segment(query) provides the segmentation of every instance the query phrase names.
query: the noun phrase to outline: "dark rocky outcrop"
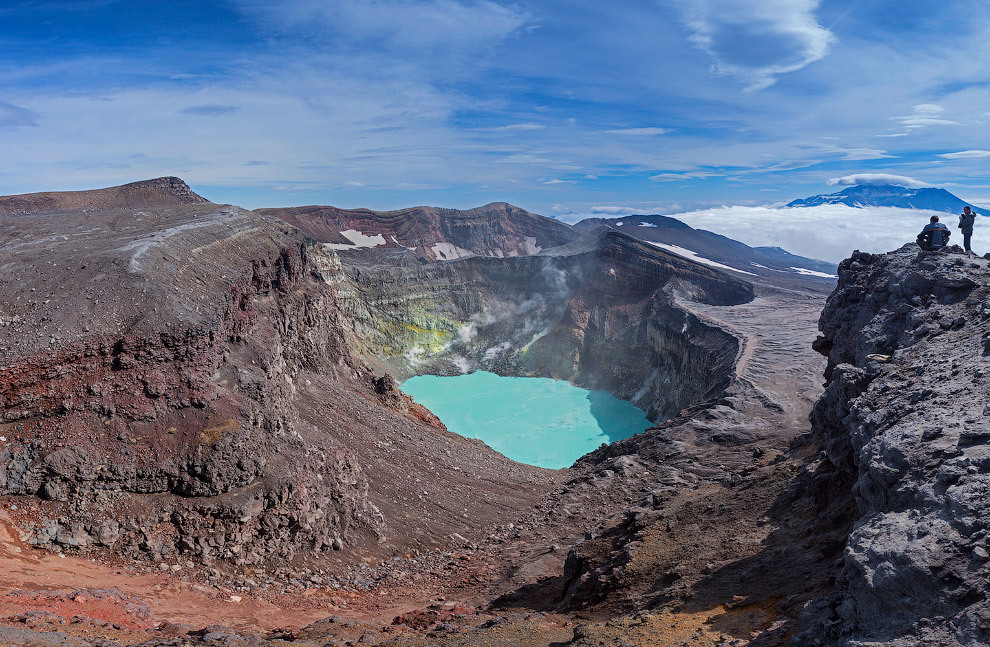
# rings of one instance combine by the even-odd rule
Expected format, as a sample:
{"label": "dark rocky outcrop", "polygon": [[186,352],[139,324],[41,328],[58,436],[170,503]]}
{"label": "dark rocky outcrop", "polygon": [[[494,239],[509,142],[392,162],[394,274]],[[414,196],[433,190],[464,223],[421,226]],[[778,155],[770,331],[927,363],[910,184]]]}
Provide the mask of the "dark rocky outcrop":
{"label": "dark rocky outcrop", "polygon": [[834,593],[809,605],[801,622],[805,629],[792,644],[951,645],[983,645],[990,641],[987,568],[990,553],[987,499],[990,436],[987,427],[990,364],[985,340],[990,336],[990,262],[962,254],[958,247],[946,252],[921,252],[912,244],[882,255],[856,253],[839,266],[839,284],[823,311],[817,348],[828,357],[826,389],[811,414],[813,429],[823,443],[833,476],[818,486],[831,489],[820,501],[825,515],[839,502],[853,509],[855,521],[845,541],[844,559]]}

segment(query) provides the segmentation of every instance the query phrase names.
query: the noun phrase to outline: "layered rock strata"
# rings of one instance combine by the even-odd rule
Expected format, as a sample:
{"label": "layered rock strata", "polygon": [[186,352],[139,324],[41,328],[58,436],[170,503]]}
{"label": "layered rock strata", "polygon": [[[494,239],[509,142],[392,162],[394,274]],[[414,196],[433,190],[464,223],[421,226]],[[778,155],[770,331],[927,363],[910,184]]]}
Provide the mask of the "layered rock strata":
{"label": "layered rock strata", "polygon": [[257,212],[283,219],[318,240],[340,251],[358,251],[363,248],[402,249],[411,251],[424,261],[451,260],[469,255],[505,257],[530,255],[574,240],[579,236],[569,225],[537,215],[502,201],[467,210],[427,207],[418,207],[382,212],[365,209],[343,209],[327,206],[262,209]]}

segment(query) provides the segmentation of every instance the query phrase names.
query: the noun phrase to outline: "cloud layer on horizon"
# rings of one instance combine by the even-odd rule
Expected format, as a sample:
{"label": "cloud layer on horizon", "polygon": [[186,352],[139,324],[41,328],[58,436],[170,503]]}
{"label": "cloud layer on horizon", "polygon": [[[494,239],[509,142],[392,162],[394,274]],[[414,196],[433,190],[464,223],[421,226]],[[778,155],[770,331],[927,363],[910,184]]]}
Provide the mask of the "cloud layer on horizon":
{"label": "cloud layer on horizon", "polygon": [[[853,250],[875,253],[883,253],[913,242],[932,215],[938,215],[953,231],[950,242],[961,245],[962,240],[952,215],[941,212],[881,207],[856,208],[843,205],[824,205],[803,208],[729,206],[668,215],[699,229],[706,229],[735,239],[752,246],[778,246],[794,254],[836,263],[849,256]],[[990,218],[979,218],[974,229],[973,246],[978,253],[990,252]]]}
{"label": "cloud layer on horizon", "polygon": [[[990,184],[982,149],[973,149],[990,119],[990,73],[982,62],[990,57],[990,7],[941,5],[927,8],[924,22],[894,0],[852,4],[835,0],[629,0],[620,12],[593,0],[286,0],[277,6],[261,0],[181,2],[155,7],[124,1],[86,3],[87,11],[57,11],[51,3],[18,2],[0,11],[0,193],[107,186],[159,175],[178,175],[214,199],[250,207],[314,203],[391,208],[423,203],[463,208],[501,199],[547,214],[557,205],[675,202],[686,207],[744,203],[772,192],[787,200],[820,193],[829,178],[886,174],[929,184],[979,188]],[[970,44],[964,51],[950,45],[960,38]]]}

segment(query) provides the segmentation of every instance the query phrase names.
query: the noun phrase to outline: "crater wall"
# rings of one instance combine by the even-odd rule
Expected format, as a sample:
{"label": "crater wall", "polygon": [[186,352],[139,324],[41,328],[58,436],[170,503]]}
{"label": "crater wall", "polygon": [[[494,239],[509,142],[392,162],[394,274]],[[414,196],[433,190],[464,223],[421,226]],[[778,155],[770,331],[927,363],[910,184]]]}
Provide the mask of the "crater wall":
{"label": "crater wall", "polygon": [[428,265],[374,262],[346,262],[339,289],[343,307],[354,322],[354,348],[364,356],[373,357],[401,379],[416,374],[455,374],[483,368],[504,375],[537,376],[567,380],[585,388],[607,390],[642,407],[651,419],[664,419],[726,386],[739,348],[737,339],[721,329],[707,325],[674,304],[674,292],[705,302],[728,305],[752,299],[752,285],[656,250],[618,232],[597,232],[584,239],[531,256],[510,258],[473,257]]}

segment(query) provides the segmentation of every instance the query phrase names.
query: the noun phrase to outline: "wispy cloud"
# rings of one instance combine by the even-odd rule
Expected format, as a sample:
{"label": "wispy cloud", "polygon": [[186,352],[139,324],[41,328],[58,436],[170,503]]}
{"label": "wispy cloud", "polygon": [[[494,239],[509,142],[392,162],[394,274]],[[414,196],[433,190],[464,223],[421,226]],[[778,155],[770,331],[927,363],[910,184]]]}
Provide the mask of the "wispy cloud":
{"label": "wispy cloud", "polygon": [[941,116],[946,111],[943,106],[936,104],[920,104],[915,106],[911,115],[897,117],[893,118],[903,126],[909,129],[919,129],[927,126],[948,125],[956,126],[961,125],[958,121],[947,119]]}
{"label": "wispy cloud", "polygon": [[512,124],[489,128],[493,131],[527,131],[542,130],[546,128],[546,126],[538,123],[518,123],[516,124]]}
{"label": "wispy cloud", "polygon": [[527,153],[520,153],[511,155],[495,160],[500,163],[525,164],[547,164],[553,161],[552,159],[535,154]]}
{"label": "wispy cloud", "polygon": [[658,127],[641,127],[637,128],[615,129],[603,131],[609,134],[632,136],[655,136],[665,134],[671,132],[671,129]]}
{"label": "wispy cloud", "polygon": [[946,159],[972,159],[990,157],[990,151],[982,150],[966,150],[957,152],[940,154],[937,156]]}
{"label": "wispy cloud", "polygon": [[616,216],[639,214],[643,213],[642,211],[634,207],[620,206],[603,205],[599,206],[594,206],[590,209],[591,213]]}
{"label": "wispy cloud", "polygon": [[180,110],[179,113],[186,114],[204,116],[217,116],[228,115],[236,112],[240,110],[239,106],[215,104],[208,104],[206,105],[199,105],[189,106]]}
{"label": "wispy cloud", "polygon": [[0,127],[15,127],[24,126],[37,127],[36,119],[39,117],[31,111],[7,102],[0,101]]}
{"label": "wispy cloud", "polygon": [[673,173],[662,173],[650,176],[651,182],[671,182],[698,179],[703,179],[716,176],[716,173],[708,171],[689,171],[691,172]]}
{"label": "wispy cloud", "polygon": [[266,0],[234,0],[242,9],[264,20],[266,24],[274,25],[286,30],[311,32],[318,31],[340,34],[352,41],[371,41],[385,47],[406,50],[412,49],[434,51],[476,49],[506,37],[527,25],[532,19],[531,14],[517,6],[507,6],[487,0],[430,0],[420,1],[398,0],[288,0],[274,4]]}

